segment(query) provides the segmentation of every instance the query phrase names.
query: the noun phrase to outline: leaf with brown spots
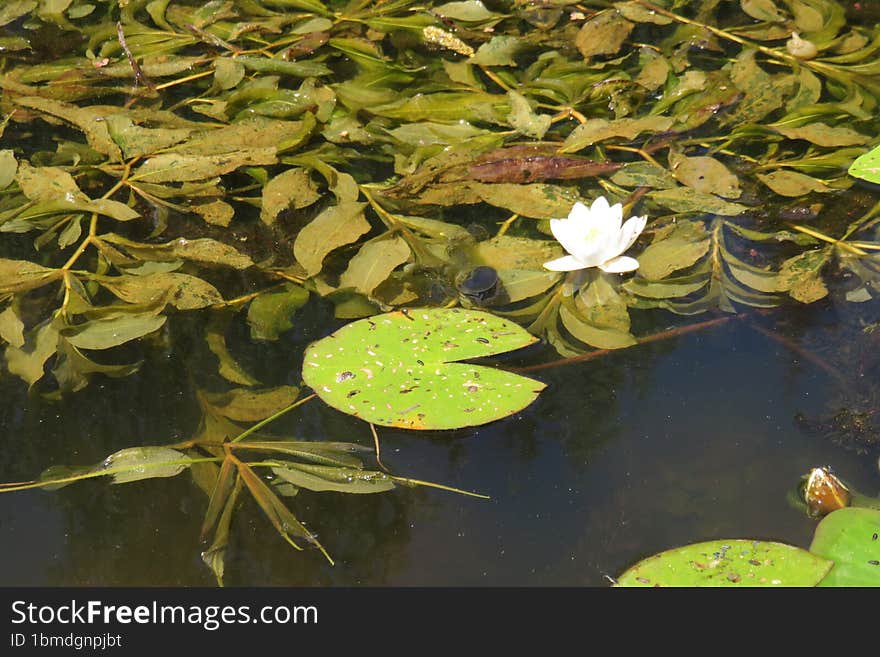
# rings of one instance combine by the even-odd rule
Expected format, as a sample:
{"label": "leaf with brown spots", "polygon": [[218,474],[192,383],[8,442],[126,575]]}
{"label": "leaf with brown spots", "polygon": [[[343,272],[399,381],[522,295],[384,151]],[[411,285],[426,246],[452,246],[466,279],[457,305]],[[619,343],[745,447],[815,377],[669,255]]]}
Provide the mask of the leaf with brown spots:
{"label": "leaf with brown spots", "polygon": [[374,424],[421,430],[453,429],[484,424],[518,412],[530,404],[544,387],[543,383],[499,369],[453,361],[489,356],[533,344],[537,339],[513,322],[479,311],[442,309],[414,309],[375,316],[351,323],[308,347],[304,356],[303,379],[325,402],[336,409]]}

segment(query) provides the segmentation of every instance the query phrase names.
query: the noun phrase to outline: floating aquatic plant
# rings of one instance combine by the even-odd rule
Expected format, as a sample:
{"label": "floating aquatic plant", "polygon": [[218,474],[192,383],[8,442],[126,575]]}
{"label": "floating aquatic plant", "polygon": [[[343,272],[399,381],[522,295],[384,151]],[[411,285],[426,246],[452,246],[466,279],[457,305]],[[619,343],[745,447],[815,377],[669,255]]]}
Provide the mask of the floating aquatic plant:
{"label": "floating aquatic plant", "polygon": [[343,412],[379,425],[421,430],[453,429],[484,424],[510,415],[530,404],[545,387],[543,383],[500,369],[455,361],[494,355],[533,344],[537,340],[517,324],[481,311],[458,309],[431,309],[420,308],[379,315],[353,322],[310,346],[304,356],[303,379],[325,402]]}

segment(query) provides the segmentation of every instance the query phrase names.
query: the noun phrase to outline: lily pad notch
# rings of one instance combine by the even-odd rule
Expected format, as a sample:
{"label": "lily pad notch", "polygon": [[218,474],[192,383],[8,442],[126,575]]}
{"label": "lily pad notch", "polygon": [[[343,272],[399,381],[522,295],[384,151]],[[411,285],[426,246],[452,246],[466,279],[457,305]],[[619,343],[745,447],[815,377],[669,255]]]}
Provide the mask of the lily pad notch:
{"label": "lily pad notch", "polygon": [[445,430],[481,425],[516,413],[532,403],[546,386],[542,382],[495,368],[456,361],[500,354],[533,344],[538,339],[516,324],[482,311],[438,308],[434,309],[408,309],[375,316],[353,322],[309,346],[304,354],[303,379],[325,403],[336,409],[377,425],[420,430]]}

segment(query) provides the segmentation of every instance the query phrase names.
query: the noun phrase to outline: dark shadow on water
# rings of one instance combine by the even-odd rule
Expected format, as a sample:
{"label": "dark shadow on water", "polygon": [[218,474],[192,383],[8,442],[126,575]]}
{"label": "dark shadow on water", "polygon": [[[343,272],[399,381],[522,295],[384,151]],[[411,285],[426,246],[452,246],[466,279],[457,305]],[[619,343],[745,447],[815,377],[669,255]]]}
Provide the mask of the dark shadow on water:
{"label": "dark shadow on water", "polygon": [[[830,464],[860,491],[874,495],[880,487],[874,448],[858,451],[816,432],[805,431],[793,420],[799,412],[819,417],[831,413],[846,396],[828,373],[744,322],[732,322],[706,331],[536,373],[549,386],[536,403],[516,416],[489,425],[447,434],[380,430],[383,461],[398,474],[489,494],[487,501],[432,489],[403,488],[376,496],[301,492],[290,504],[337,561],[332,568],[317,551],[295,552],[280,539],[251,500],[244,502],[234,523],[226,562],[229,585],[603,585],[637,559],[676,545],[714,538],[755,537],[808,546],[815,523],[790,506],[785,495],[811,466]],[[208,499],[186,475],[116,486],[97,480],[50,492],[37,491],[0,495],[0,539],[8,551],[0,564],[0,582],[10,585],[210,585],[214,580],[199,558],[198,530]],[[162,354],[129,379],[96,382],[58,404],[27,395],[18,381],[4,380],[1,419],[7,433],[7,457],[0,465],[3,481],[30,480],[50,464],[90,464],[123,447],[174,442],[191,435],[200,420],[193,395],[192,360]],[[765,323],[794,343],[815,351],[844,372],[855,358],[863,370],[873,371],[861,317],[842,317],[828,304]],[[373,445],[366,426],[315,401],[273,425],[273,431],[316,440],[344,440]],[[306,331],[293,341],[306,342],[315,337]]]}

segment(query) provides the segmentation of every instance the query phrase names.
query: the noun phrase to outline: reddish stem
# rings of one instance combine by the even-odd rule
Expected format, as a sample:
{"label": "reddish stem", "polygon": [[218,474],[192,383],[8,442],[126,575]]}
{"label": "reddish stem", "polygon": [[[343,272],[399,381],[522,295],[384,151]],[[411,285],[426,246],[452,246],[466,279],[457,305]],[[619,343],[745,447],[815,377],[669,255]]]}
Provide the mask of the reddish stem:
{"label": "reddish stem", "polygon": [[[636,341],[640,345],[658,341],[697,331],[726,323],[736,319],[742,319],[748,315],[731,315],[679,327],[645,337]],[[621,350],[615,349],[599,349],[576,356],[519,368],[509,370],[518,373],[530,372],[588,360],[607,355]]]}

